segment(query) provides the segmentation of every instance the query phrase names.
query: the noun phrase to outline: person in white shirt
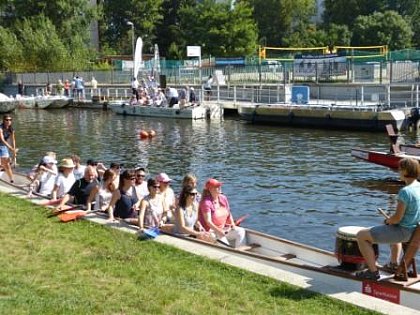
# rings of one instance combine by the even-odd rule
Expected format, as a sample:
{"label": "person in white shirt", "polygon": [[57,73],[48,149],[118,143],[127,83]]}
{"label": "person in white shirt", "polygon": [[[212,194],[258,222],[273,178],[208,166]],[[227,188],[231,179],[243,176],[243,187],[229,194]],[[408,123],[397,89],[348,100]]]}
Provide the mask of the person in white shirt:
{"label": "person in white shirt", "polygon": [[169,87],[166,89],[167,97],[168,101],[169,99],[169,107],[173,107],[174,105],[178,103],[178,91],[174,88]]}
{"label": "person in white shirt", "polygon": [[139,93],[138,89],[139,87],[139,83],[136,77],[133,77],[133,78],[131,82],[132,94],[136,96],[136,99],[138,102],[139,98]]}
{"label": "person in white shirt", "polygon": [[73,173],[76,181],[77,180],[83,178],[84,176],[86,166],[81,164],[81,160],[79,156],[75,154],[74,153],[71,157],[72,160],[74,164]]}
{"label": "person in white shirt", "polygon": [[[161,173],[156,176],[156,181],[158,181],[160,185],[159,188],[159,194],[163,196],[164,200],[164,213],[166,213],[167,221],[171,222],[172,224],[171,220],[173,220],[176,200],[174,191],[172,189],[169,185],[172,180],[166,173]],[[164,222],[167,223],[169,222]]]}
{"label": "person in white shirt", "polygon": [[56,178],[54,187],[52,191],[52,199],[54,200],[63,197],[70,189],[76,180],[73,172],[74,164],[72,159],[68,158],[62,160],[59,166],[59,173]]}
{"label": "person in white shirt", "polygon": [[145,180],[146,176],[146,172],[144,168],[140,167],[135,169],[135,188],[138,199],[141,200],[150,193],[149,192],[147,185],[147,181]]}
{"label": "person in white shirt", "polygon": [[38,193],[42,195],[48,196],[52,193],[57,175],[58,172],[57,167],[57,161],[53,158],[49,156],[45,156],[42,160],[42,166],[45,168],[40,175],[39,180]]}

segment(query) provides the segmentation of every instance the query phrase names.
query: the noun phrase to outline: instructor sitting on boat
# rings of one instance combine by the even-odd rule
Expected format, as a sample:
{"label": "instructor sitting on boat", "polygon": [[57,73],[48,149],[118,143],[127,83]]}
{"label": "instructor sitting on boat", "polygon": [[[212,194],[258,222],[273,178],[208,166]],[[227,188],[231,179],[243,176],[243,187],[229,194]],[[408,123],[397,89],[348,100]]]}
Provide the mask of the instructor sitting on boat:
{"label": "instructor sitting on boat", "polygon": [[221,193],[222,182],[212,178],[206,182],[199,208],[199,221],[206,231],[210,231],[215,233],[216,238],[227,245],[228,245],[227,241],[234,241],[234,247],[239,247],[245,244],[245,230],[242,228],[235,225],[230,209],[227,197]]}
{"label": "instructor sitting on boat", "polygon": [[377,226],[359,231],[357,235],[358,246],[367,263],[368,269],[357,273],[356,276],[365,279],[378,280],[380,276],[375,260],[375,256],[372,243],[380,243],[391,244],[391,260],[389,266],[396,266],[401,253],[401,242],[408,242],[412,234],[420,221],[420,184],[417,180],[420,174],[420,167],[418,162],[411,158],[404,158],[399,163],[400,177],[407,185],[399,191],[397,208],[395,214],[385,220],[385,225]]}

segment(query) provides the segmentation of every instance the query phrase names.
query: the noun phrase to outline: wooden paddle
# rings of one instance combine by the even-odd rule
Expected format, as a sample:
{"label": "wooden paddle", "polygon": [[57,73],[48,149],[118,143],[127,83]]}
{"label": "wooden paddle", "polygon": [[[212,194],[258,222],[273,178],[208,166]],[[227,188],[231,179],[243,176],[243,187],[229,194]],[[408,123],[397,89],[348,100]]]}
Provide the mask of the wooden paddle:
{"label": "wooden paddle", "polygon": [[377,208],[377,211],[383,216],[384,216],[385,219],[388,219],[390,216],[381,208]]}
{"label": "wooden paddle", "polygon": [[240,226],[240,225],[244,220],[250,216],[249,214],[246,214],[240,217],[236,220],[235,219],[235,224],[236,226]]}
{"label": "wooden paddle", "polygon": [[[52,213],[47,216],[49,217],[53,217],[63,213],[67,211],[73,210],[80,207],[80,205],[75,205],[73,206],[64,206],[64,208],[59,210],[53,210],[53,212]],[[85,210],[80,210],[83,211]]]}

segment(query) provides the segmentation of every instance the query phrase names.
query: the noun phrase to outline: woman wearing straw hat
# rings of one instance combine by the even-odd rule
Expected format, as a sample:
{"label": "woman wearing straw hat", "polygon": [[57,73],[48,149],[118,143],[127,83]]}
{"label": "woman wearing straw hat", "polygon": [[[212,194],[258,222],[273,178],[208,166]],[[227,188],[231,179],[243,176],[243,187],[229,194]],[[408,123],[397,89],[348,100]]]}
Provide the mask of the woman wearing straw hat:
{"label": "woman wearing straw hat", "polygon": [[52,191],[52,199],[54,200],[58,198],[62,198],[70,189],[75,182],[75,178],[73,172],[75,165],[71,158],[66,158],[61,160],[59,167],[59,174],[56,179],[54,187]]}

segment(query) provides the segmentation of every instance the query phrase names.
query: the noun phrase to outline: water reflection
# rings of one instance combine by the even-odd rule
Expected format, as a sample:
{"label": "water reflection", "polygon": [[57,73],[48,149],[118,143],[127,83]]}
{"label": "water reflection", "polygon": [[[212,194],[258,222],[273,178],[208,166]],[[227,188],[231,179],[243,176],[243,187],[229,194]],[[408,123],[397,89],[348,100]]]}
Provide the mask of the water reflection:
{"label": "water reflection", "polygon": [[[234,215],[252,214],[246,221],[246,226],[265,232],[330,250],[334,248],[335,233],[338,227],[350,225],[369,226],[381,223],[382,219],[376,212],[377,207],[394,209],[396,204],[395,196],[399,186],[390,179],[398,176],[388,169],[353,159],[350,154],[351,148],[356,146],[387,150],[389,145],[386,135],[378,133],[314,130],[249,125],[234,119],[227,119],[221,122],[195,121],[186,121],[117,116],[110,112],[90,110],[68,109],[70,110],[42,111],[21,110],[17,112],[15,122],[20,150],[19,163],[22,167],[30,168],[46,151],[57,151],[59,159],[77,152],[85,162],[88,158],[94,158],[108,165],[113,161],[119,161],[128,167],[145,166],[152,175],[165,170],[174,180],[174,189],[178,191],[182,177],[188,172],[196,173],[200,189],[207,177],[215,177],[226,183],[222,190],[228,195]],[[138,132],[143,129],[156,131],[157,136],[149,140],[140,140]]]}

